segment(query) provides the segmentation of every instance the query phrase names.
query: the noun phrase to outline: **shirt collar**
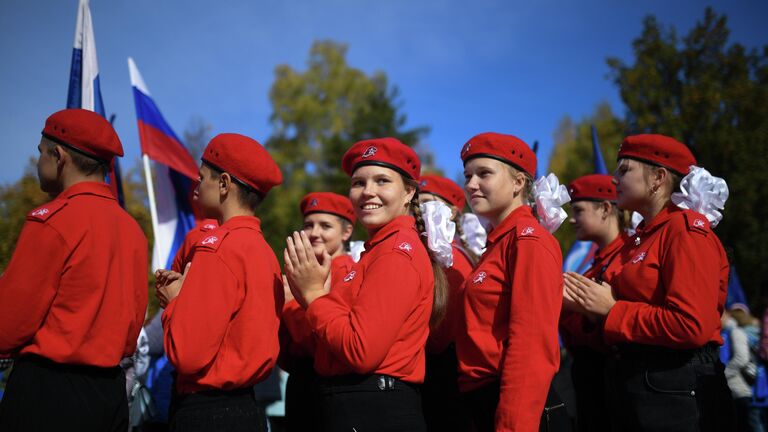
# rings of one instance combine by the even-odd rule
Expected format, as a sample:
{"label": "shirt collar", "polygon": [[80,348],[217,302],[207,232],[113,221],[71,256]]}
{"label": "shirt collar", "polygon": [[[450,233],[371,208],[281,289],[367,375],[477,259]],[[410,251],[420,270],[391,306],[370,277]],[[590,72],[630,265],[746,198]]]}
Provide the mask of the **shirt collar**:
{"label": "shirt collar", "polygon": [[666,206],[650,221],[647,224],[645,220],[638,225],[636,232],[636,236],[646,236],[653,232],[666,223],[669,219],[682,210],[671,202]]}
{"label": "shirt collar", "polygon": [[261,232],[260,225],[260,219],[255,216],[234,216],[229,219],[222,224],[222,226],[230,230],[235,228],[239,228],[243,227],[256,229],[257,231]]}
{"label": "shirt collar", "polygon": [[381,242],[394,233],[406,229],[411,229],[415,231],[415,219],[411,216],[405,215],[403,216],[399,216],[377,230],[369,240],[364,244],[365,250],[370,250],[377,244]]}
{"label": "shirt collar", "polygon": [[598,262],[601,261],[617,252],[628,239],[627,233],[622,232],[611,242],[603,248],[597,251],[594,258],[594,262]]}
{"label": "shirt collar", "polygon": [[114,196],[106,183],[100,182],[85,181],[83,182],[79,182],[69,187],[61,193],[61,196],[69,199],[77,195],[87,194],[115,200]]}
{"label": "shirt collar", "polygon": [[533,218],[533,212],[531,207],[527,205],[521,205],[510,213],[499,225],[495,227],[488,233],[487,240],[487,244],[495,243],[500,238],[516,227],[519,220],[523,218]]}

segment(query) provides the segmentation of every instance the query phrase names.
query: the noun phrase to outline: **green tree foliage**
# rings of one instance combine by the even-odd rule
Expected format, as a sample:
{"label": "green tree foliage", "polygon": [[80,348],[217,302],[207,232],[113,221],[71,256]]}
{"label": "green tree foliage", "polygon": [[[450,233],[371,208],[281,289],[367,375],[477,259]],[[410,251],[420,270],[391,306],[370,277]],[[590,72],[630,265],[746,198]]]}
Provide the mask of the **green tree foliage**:
{"label": "green tree foliage", "polygon": [[36,173],[36,160],[31,158],[22,178],[14,184],[0,186],[0,240],[0,273],[6,268],[12,256],[15,246],[28,212],[50,200],[47,194],[41,191]]}
{"label": "green tree foliage", "polygon": [[[625,123],[613,113],[608,102],[598,104],[593,114],[575,123],[570,117],[566,116],[561,120],[555,133],[555,146],[549,162],[549,170],[557,175],[561,183],[566,185],[580,176],[595,173],[591,126],[595,125],[601,150],[609,173],[615,169],[618,148],[625,134]],[[575,240],[575,233],[567,221],[554,233],[565,253]]]}
{"label": "green tree foliage", "polygon": [[634,60],[629,65],[616,58],[609,58],[608,63],[627,109],[628,128],[631,133],[652,132],[665,134],[677,138],[691,147],[701,166],[727,181],[731,192],[723,220],[716,230],[725,245],[733,249],[733,257],[748,296],[754,304],[758,299],[759,288],[768,282],[768,233],[765,229],[765,222],[768,218],[768,169],[768,45],[750,50],[737,43],[730,43],[726,17],[707,8],[703,18],[684,38],[679,39],[673,28],[663,28],[654,17],[645,18],[642,34],[633,42]]}
{"label": "green tree foliage", "polygon": [[270,120],[275,130],[266,142],[266,147],[281,168],[284,180],[282,185],[267,197],[259,212],[265,226],[265,236],[280,258],[288,234],[302,225],[297,203],[309,191],[329,191],[347,195],[350,181],[341,168],[341,159],[344,153],[355,141],[386,136],[396,137],[408,145],[415,146],[425,161],[431,161],[430,153],[419,146],[419,141],[428,131],[427,127],[405,128],[407,118],[402,112],[397,88],[389,85],[386,75],[382,71],[369,75],[349,65],[346,60],[347,46],[329,41],[318,41],[311,46],[306,71],[298,71],[287,65],[280,65],[275,70],[275,80],[269,93],[273,111]]}

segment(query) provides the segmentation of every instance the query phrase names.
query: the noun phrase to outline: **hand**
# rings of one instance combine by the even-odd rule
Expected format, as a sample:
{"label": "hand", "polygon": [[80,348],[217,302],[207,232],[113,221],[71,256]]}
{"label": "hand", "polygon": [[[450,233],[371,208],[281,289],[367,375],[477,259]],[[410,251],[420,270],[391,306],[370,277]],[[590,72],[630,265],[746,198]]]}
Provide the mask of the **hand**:
{"label": "hand", "polygon": [[606,316],[616,302],[610,285],[604,282],[600,284],[580,274],[572,272],[568,272],[564,274],[564,295],[567,295],[576,304],[580,306],[587,312],[601,318]]}
{"label": "hand", "polygon": [[577,313],[583,316],[589,320],[594,323],[599,321],[599,316],[589,311],[582,306],[568,291],[564,284],[563,289],[563,304],[562,302],[563,310],[569,311]]}
{"label": "hand", "polygon": [[285,273],[289,286],[295,298],[302,307],[306,308],[316,299],[329,293],[330,287],[326,282],[330,274],[331,258],[327,251],[323,252],[322,263],[318,262],[307,235],[303,231],[295,232],[286,239],[287,246],[284,251]]}
{"label": "hand", "polygon": [[165,270],[160,270],[156,271],[156,275],[158,282],[156,282],[156,297],[158,298],[161,307],[166,308],[171,301],[179,295],[185,279],[191,265],[189,262],[185,267],[183,275],[176,272]]}

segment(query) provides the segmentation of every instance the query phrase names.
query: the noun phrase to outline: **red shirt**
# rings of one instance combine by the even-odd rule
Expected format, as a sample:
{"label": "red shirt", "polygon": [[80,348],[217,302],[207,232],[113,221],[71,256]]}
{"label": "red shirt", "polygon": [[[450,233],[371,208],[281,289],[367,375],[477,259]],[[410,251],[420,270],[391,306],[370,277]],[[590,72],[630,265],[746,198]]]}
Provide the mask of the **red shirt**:
{"label": "red shirt", "polygon": [[201,240],[208,235],[208,233],[218,227],[218,222],[213,219],[205,219],[187,233],[182,244],[179,248],[173,260],[171,270],[182,273],[186,264],[192,261],[194,250],[194,246]]}
{"label": "red shirt", "polygon": [[[585,346],[602,351],[606,348],[602,340],[601,326],[591,321],[579,313],[563,309],[560,318],[560,330],[563,341],[566,348],[573,348],[579,346]],[[586,277],[601,281],[610,281],[620,271],[623,259],[619,256],[622,248],[628,237],[625,233],[621,233],[610,243],[596,252],[592,265],[584,274]]]}
{"label": "red shirt", "polygon": [[[291,372],[293,362],[302,358],[310,358],[314,356],[315,346],[314,335],[307,319],[305,311],[295,299],[285,303],[282,314],[281,329],[281,338],[280,365],[282,369]],[[342,254],[333,259],[331,263],[331,277],[338,275],[346,276],[351,271],[354,261],[350,255]]]}
{"label": "red shirt", "polygon": [[445,351],[451,343],[455,342],[456,336],[458,332],[463,331],[462,323],[464,319],[463,308],[463,292],[464,282],[467,277],[472,271],[472,265],[466,254],[457,246],[453,244],[453,266],[444,269],[448,283],[448,300],[445,317],[438,327],[438,328],[431,332],[428,338],[426,348],[427,352],[436,354]]}
{"label": "red shirt", "polygon": [[464,297],[466,331],[459,334],[456,345],[460,372],[459,387],[464,393],[496,381],[500,381],[500,401],[496,410],[496,431],[537,430],[552,378],[559,367],[560,356],[557,329],[559,315],[562,303],[562,256],[559,245],[552,235],[538,223],[529,206],[521,206],[515,210],[488,234],[487,249],[472,273],[465,282]]}
{"label": "red shirt", "polygon": [[333,275],[330,293],[314,301],[306,311],[309,322],[316,335],[315,370],[322,376],[377,373],[389,375],[411,383],[423,383],[425,368],[424,346],[428,335],[433,296],[434,283],[429,256],[416,231],[414,217],[400,216],[378,230],[365,245],[365,251],[349,273]]}
{"label": "red shirt", "polygon": [[608,281],[614,289],[618,300],[606,317],[603,334],[605,342],[610,345],[624,342],[654,345],[680,349],[701,347],[709,342],[723,343],[720,334],[720,320],[726,297],[729,266],[723,247],[704,216],[689,210],[682,210],[673,205],[668,205],[648,223],[642,222],[635,235],[627,241],[621,253],[625,261],[619,273]]}
{"label": "red shirt", "polygon": [[35,354],[59,363],[111,367],[116,366],[123,357],[133,354],[146,311],[148,292],[148,248],[146,238],[135,220],[119,206],[105,183],[81,182],[66,189],[55,199],[29,213],[12,258],[0,280],[0,353]]}
{"label": "red shirt", "polygon": [[279,266],[274,254],[262,236],[259,218],[248,216],[238,216],[230,219],[217,229],[212,231],[195,246],[193,259],[180,293],[168,305],[162,316],[165,353],[178,372],[177,389],[181,394],[213,389],[231,390],[250,386],[266,377],[274,365],[279,349],[278,337],[279,315],[283,305],[283,292]]}

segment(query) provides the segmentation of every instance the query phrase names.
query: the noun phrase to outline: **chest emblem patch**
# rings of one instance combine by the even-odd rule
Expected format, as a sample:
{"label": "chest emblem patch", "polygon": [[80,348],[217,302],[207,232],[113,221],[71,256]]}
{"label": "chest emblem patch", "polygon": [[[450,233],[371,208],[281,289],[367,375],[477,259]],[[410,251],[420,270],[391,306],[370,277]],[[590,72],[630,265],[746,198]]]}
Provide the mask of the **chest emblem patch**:
{"label": "chest emblem patch", "polygon": [[644,260],[646,256],[646,252],[641,252],[632,259],[632,263],[635,264],[639,263]]}
{"label": "chest emblem patch", "polygon": [[356,275],[356,271],[353,270],[344,277],[343,281],[345,282],[349,282],[354,279],[355,275]]}
{"label": "chest emblem patch", "polygon": [[475,284],[479,284],[483,282],[487,277],[487,273],[483,271],[477,273],[473,279],[473,283]]}

